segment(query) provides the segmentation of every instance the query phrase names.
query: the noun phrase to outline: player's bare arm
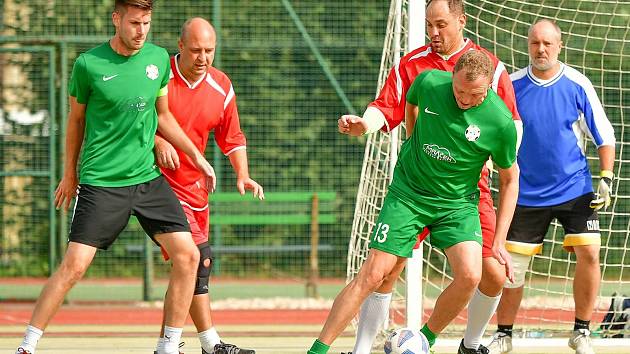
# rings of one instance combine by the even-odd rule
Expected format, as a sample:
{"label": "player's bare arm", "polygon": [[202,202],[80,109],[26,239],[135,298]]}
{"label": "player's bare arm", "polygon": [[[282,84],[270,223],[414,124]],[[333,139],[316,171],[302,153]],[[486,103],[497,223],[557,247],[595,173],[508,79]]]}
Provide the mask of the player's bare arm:
{"label": "player's bare arm", "polygon": [[515,210],[518,197],[519,183],[519,170],[516,161],[510,168],[504,169],[498,168],[499,176],[499,203],[496,222],[496,228],[494,242],[492,249],[494,257],[498,260],[500,264],[505,265],[506,269],[506,275],[510,281],[514,282],[514,273],[511,258],[505,247],[508,230]]}
{"label": "player's bare arm", "polygon": [[414,129],[417,118],[419,112],[418,107],[409,103],[406,103],[405,112],[405,122],[406,134],[406,138],[410,137]]}
{"label": "player's bare arm", "polygon": [[168,100],[167,96],[162,96],[157,98],[156,103],[156,108],[158,115],[158,131],[171,143],[177,148],[182,151],[192,159],[198,169],[206,175],[209,192],[214,192],[216,185],[216,177],[213,169],[202,154],[194,145],[190,139],[185,134],[171,113],[168,108]]}
{"label": "player's bare arm", "polygon": [[160,136],[156,135],[155,140],[154,151],[157,164],[161,167],[173,170],[179,168],[180,164],[179,157],[176,150],[170,143]]}
{"label": "player's bare arm", "polygon": [[66,137],[65,157],[64,174],[55,192],[55,205],[57,209],[63,208],[67,211],[73,198],[77,195],[78,182],[77,169],[77,162],[84,138],[86,105],[77,102],[76,97],[69,96],[69,102],[70,110],[68,118]]}
{"label": "player's bare arm", "polygon": [[263,200],[264,198],[264,194],[263,187],[254,180],[249,177],[248,164],[246,150],[244,149],[234,151],[229,155],[229,159],[237,177],[237,189],[241,195],[244,195],[247,190],[252,191],[254,197]]}

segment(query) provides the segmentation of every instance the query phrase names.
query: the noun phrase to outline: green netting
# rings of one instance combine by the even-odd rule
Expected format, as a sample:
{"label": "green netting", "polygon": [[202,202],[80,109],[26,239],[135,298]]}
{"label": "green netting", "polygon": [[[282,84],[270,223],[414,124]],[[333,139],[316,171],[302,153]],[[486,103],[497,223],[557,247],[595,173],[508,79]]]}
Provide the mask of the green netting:
{"label": "green netting", "polygon": [[[337,134],[336,121],[340,115],[353,110],[360,112],[373,95],[378,72],[389,3],[382,1],[180,1],[156,1],[152,20],[151,41],[165,47],[173,54],[177,49],[177,40],[182,23],[191,16],[205,17],[217,25],[219,40],[215,65],[231,77],[235,89],[242,127],[247,136],[251,176],[264,186],[267,193],[324,191],[335,192],[336,199],[321,205],[334,213],[334,224],[320,224],[320,273],[324,276],[343,276],[356,187],[361,167],[363,142]],[[42,44],[56,49],[57,72],[45,73],[38,69],[46,66],[43,58],[29,60],[31,66],[16,66],[15,70],[21,70],[21,82],[41,82],[42,89],[30,86],[24,89],[33,98],[17,102],[7,95],[8,75],[0,76],[3,110],[13,105],[33,112],[46,107],[49,99],[45,80],[53,78],[58,117],[65,116],[66,87],[74,59],[82,52],[108,39],[114,31],[111,21],[112,0],[73,0],[58,2],[32,0],[27,2],[3,1],[0,48]],[[311,225],[222,225],[211,229],[215,249],[216,267],[222,276],[307,276]],[[15,222],[15,228],[5,222],[0,240],[5,243],[20,239],[19,246],[3,247],[0,253],[5,261],[0,269],[0,275],[47,275],[49,226],[48,179],[38,176],[33,182],[32,207],[23,201],[21,215]],[[145,236],[131,225],[108,251],[99,251],[87,276],[141,276],[144,266],[142,247]],[[61,142],[52,152],[47,149],[47,136],[34,136],[29,127],[19,127],[30,142],[10,142],[10,135],[1,135],[3,158],[17,154],[32,163],[37,163],[36,155],[42,146],[45,160],[48,153],[62,159]],[[235,191],[235,180],[229,161],[217,151],[211,137],[207,155],[219,174],[219,189],[226,192]],[[279,207],[278,215],[309,211],[310,202],[286,202],[277,207],[267,207],[272,214]],[[58,242],[62,252],[67,236],[68,220],[57,214],[59,219]],[[10,210],[9,194],[4,192],[0,206],[2,210]],[[58,139],[63,140],[64,121],[59,119]],[[156,275],[165,276],[169,266],[159,266]],[[28,261],[35,259],[41,265],[33,268]],[[2,172],[13,168],[3,161]],[[8,177],[2,177],[1,183],[8,186]],[[48,165],[43,164],[41,169],[49,174]],[[163,264],[155,253],[156,264]]]}

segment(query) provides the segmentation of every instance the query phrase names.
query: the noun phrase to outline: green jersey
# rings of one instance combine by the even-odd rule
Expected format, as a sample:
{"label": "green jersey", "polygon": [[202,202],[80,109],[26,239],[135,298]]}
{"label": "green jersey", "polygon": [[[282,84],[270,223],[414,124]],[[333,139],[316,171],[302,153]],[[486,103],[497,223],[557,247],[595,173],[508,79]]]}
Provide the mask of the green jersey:
{"label": "green jersey", "polygon": [[157,129],[157,112],[155,106],[156,100],[161,89],[167,86],[170,72],[169,56],[165,49],[149,43],[145,44],[138,53],[128,57],[117,54],[107,42],[80,55],[75,62],[69,89],[70,95],[76,98],[79,103],[86,105],[85,134],[80,164],[80,183],[105,187],[115,187],[128,186],[146,182],[161,175],[155,164],[153,150],[155,133]]}
{"label": "green jersey", "polygon": [[509,168],[516,161],[516,146],[517,136],[511,113],[500,98],[491,89],[480,105],[464,110],[460,109],[453,94],[451,73],[438,70],[431,70],[423,73],[416,78],[406,96],[407,102],[418,107],[418,117],[411,137],[402,145],[390,190],[397,195],[412,201],[420,196],[436,196],[446,201],[478,198],[479,192],[477,185],[483,166],[490,156],[494,163],[501,168]]}

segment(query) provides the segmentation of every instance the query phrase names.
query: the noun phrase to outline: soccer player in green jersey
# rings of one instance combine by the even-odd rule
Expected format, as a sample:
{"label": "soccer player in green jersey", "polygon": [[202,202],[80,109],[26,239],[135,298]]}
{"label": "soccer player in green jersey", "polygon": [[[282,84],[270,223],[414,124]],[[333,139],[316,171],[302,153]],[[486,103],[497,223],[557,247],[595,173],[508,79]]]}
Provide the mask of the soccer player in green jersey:
{"label": "soccer player in green jersey", "polygon": [[[356,277],[338,295],[319,337],[307,353],[312,354],[326,354],[331,344],[357,313],[362,302],[398,265],[411,255],[419,232],[426,226],[431,230],[430,241],[432,245],[444,250],[453,274],[453,280],[437,299],[433,312],[431,327],[425,325],[421,330],[432,346],[435,338],[457,315],[466,306],[478,284],[481,276],[481,230],[477,207],[479,192],[477,184],[482,167],[490,156],[499,170],[499,204],[493,255],[500,263],[505,265],[508,278],[513,279],[511,261],[505,247],[506,236],[515,206],[518,192],[518,169],[516,163],[517,136],[511,113],[502,101],[490,88],[494,70],[491,60],[482,52],[472,49],[459,59],[452,74],[436,70],[423,72],[416,78],[407,95],[406,117],[416,122],[411,136],[402,146],[392,182],[372,234],[369,255]],[[383,124],[372,124],[359,117],[348,120],[339,120],[339,130],[352,135],[360,135],[377,131]]]}
{"label": "soccer player in green jersey", "polygon": [[[116,31],[111,40],[84,53],[76,60],[70,85],[70,109],[66,142],[66,160],[63,177],[55,193],[55,206],[67,209],[73,198],[77,197],[70,231],[68,248],[61,264],[43,288],[17,354],[34,354],[37,342],[69,291],[84,274],[98,249],[107,249],[126,226],[131,215],[135,215],[148,235],[171,255],[172,265],[169,285],[164,305],[165,339],[157,350],[158,354],[178,354],[179,341],[192,299],[199,256],[199,252],[192,239],[189,225],[179,202],[155,164],[153,152],[154,138],[157,130],[176,147],[186,153],[205,176],[210,190],[214,190],[215,180],[213,169],[184,133],[168,109],[167,86],[169,75],[169,56],[165,49],[145,42],[151,23],[152,0],[116,0],[112,20]],[[80,171],[77,177],[77,162],[81,151]]]}

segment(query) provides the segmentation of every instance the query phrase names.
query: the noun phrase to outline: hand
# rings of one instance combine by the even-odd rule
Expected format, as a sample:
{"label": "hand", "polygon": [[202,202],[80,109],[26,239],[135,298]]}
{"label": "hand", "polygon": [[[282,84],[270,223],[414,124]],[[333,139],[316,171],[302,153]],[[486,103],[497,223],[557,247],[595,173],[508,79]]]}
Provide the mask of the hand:
{"label": "hand", "polygon": [[596,195],[598,197],[590,202],[590,207],[596,210],[604,209],[608,208],[611,203],[611,199],[610,195],[612,184],[613,176],[612,172],[608,171],[602,171],[602,175],[600,179]]}
{"label": "hand", "polygon": [[358,116],[352,115],[343,115],[338,121],[338,129],[340,133],[355,136],[360,136],[364,134],[367,130],[367,124],[363,118]]}
{"label": "hand", "polygon": [[511,257],[504,244],[498,245],[494,244],[492,248],[492,254],[495,259],[497,259],[500,264],[505,266],[506,272],[506,276],[510,282],[514,283],[514,272],[513,265]]}
{"label": "hand", "polygon": [[78,181],[76,173],[63,177],[55,191],[55,206],[58,211],[63,205],[64,210],[67,211],[71,203],[72,199],[76,197],[78,193]]}
{"label": "hand", "polygon": [[254,198],[258,198],[259,200],[263,200],[264,196],[263,187],[261,186],[255,181],[248,177],[247,178],[237,179],[237,188],[240,194],[243,195],[245,194],[246,190],[252,190]]}
{"label": "hand", "polygon": [[156,138],[154,150],[156,161],[159,166],[163,168],[174,170],[180,167],[179,157],[175,149],[169,142],[164,139],[158,139]]}
{"label": "hand", "polygon": [[194,161],[196,167],[205,175],[206,179],[206,186],[209,192],[212,193],[215,191],[216,185],[216,176],[214,170],[208,161],[201,154],[197,154],[197,156]]}

